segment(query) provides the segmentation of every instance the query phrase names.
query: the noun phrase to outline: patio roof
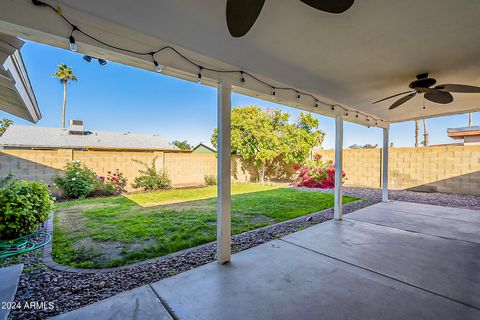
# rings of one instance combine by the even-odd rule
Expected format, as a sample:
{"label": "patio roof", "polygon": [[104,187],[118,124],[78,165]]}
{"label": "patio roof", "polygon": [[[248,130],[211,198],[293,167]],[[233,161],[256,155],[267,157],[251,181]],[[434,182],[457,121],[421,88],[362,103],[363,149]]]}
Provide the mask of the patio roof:
{"label": "patio roof", "polygon": [[[279,89],[273,97],[271,87],[249,78],[243,84],[238,74],[219,74],[205,70],[202,76],[206,84],[215,85],[220,78],[231,80],[235,91],[279,102],[310,111],[332,116],[342,112],[345,120],[372,126],[371,118],[381,119],[377,125],[384,128],[388,122],[398,122],[418,118],[468,112],[480,109],[480,94],[454,93],[455,102],[445,105],[428,102],[423,110],[421,96],[394,110],[388,110],[391,101],[373,105],[373,101],[408,89],[408,85],[418,73],[427,72],[441,83],[457,83],[480,86],[480,54],[478,21],[480,17],[480,3],[468,0],[450,1],[444,0],[412,1],[357,1],[351,9],[341,15],[331,15],[314,10],[299,1],[267,1],[257,22],[250,32],[243,38],[233,38],[229,35],[225,21],[225,0],[152,1],[144,0],[133,3],[125,0],[85,1],[62,0],[62,12],[81,27],[97,37],[120,47],[149,52],[165,45],[172,45],[183,54],[202,65],[224,70],[245,70],[276,87],[291,87],[306,94],[298,98],[295,91]],[[30,0],[1,2],[0,7],[0,30],[30,39],[67,48],[71,27],[56,17],[54,12],[33,6]],[[137,55],[109,48],[80,34],[76,37],[79,52],[86,53],[142,68],[154,70],[151,57]],[[164,73],[191,80],[197,80],[199,70],[169,51],[156,55],[157,62],[166,67]],[[341,105],[351,110],[357,110],[365,114],[357,117],[355,111],[346,116],[341,108],[333,110],[327,105],[315,106],[315,100],[307,94],[312,94],[322,102]]]}
{"label": "patio roof", "polygon": [[382,200],[388,203],[388,173],[389,123],[480,110],[480,94],[455,93],[453,103],[443,105],[424,102],[417,96],[395,110],[388,110],[391,100],[376,105],[372,102],[387,96],[408,90],[408,85],[418,74],[427,72],[441,83],[452,83],[480,86],[480,47],[477,42],[480,37],[480,2],[468,0],[383,1],[367,0],[357,1],[345,14],[333,15],[313,10],[299,1],[276,0],[267,2],[255,26],[244,38],[232,38],[228,33],[225,21],[225,0],[186,0],[182,1],[150,0],[129,1],[125,0],[63,0],[57,3],[52,1],[9,0],[0,2],[0,32],[64,48],[76,43],[78,52],[169,75],[217,87],[218,158],[217,163],[217,261],[223,264],[231,259],[231,92],[234,91],[281,103],[312,112],[335,117],[335,195],[334,218],[342,221],[342,192],[343,122],[348,121],[383,128],[382,169]]}
{"label": "patio roof", "polygon": [[41,114],[26,70],[19,50],[23,46],[24,42],[14,37],[0,33],[0,109],[6,112],[35,123],[41,119]]}

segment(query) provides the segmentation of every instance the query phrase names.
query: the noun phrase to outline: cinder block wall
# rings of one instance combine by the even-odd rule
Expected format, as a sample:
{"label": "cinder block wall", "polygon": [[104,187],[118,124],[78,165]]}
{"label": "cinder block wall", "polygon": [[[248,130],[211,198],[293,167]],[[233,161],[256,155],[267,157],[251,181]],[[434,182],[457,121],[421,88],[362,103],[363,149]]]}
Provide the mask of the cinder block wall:
{"label": "cinder block wall", "polygon": [[[389,189],[406,189],[429,192],[438,192],[480,195],[480,146],[435,146],[431,147],[409,148],[389,148]],[[344,186],[356,186],[376,188],[381,188],[381,169],[382,149],[346,149],[344,153],[344,170],[348,176]],[[324,160],[334,160],[334,150],[323,150],[318,152]]]}
{"label": "cinder block wall", "polygon": [[[204,184],[204,175],[216,175],[216,154],[187,154],[154,152],[77,151],[66,149],[62,150],[0,150],[0,177],[4,177],[9,173],[27,181],[44,180],[51,185],[55,175],[60,175],[66,162],[79,159],[99,175],[118,169],[128,178],[128,190],[132,190],[131,184],[142,166],[132,160],[136,159],[150,164],[156,156],[156,167],[166,169],[174,186],[195,186]],[[442,146],[438,147],[414,148],[389,148],[389,189],[409,189],[421,191],[454,193],[480,195],[480,146]],[[344,153],[344,170],[347,175],[346,186],[356,186],[377,188],[381,187],[381,149],[346,149]],[[242,161],[235,157],[232,161],[232,174],[235,181],[251,181],[256,176],[242,169]],[[334,160],[334,150],[325,150],[319,152],[324,160]]]}
{"label": "cinder block wall", "polygon": [[[109,171],[120,170],[128,180],[127,191],[133,191],[131,184],[144,166],[132,160],[139,160],[151,166],[153,160],[157,169],[166,169],[174,187],[197,186],[204,184],[204,175],[217,175],[217,160],[215,154],[190,154],[155,152],[83,151],[79,151],[67,149],[59,150],[0,150],[0,177],[4,177],[11,173],[21,179],[29,181],[43,180],[51,185],[52,192],[57,193],[53,185],[54,177],[62,174],[62,170],[67,162],[74,160],[79,160],[90,168],[100,176],[105,176]],[[240,159],[232,158],[232,171],[236,172],[233,176],[236,181],[250,181],[250,175],[241,170],[241,163]]]}

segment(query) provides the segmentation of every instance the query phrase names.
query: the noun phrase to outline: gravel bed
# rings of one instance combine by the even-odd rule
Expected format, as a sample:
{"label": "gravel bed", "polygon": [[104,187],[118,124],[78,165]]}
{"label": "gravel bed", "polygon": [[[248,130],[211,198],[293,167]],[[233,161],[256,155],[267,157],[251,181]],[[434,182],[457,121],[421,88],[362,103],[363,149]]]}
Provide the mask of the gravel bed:
{"label": "gravel bed", "polygon": [[[480,196],[464,195],[441,193],[432,193],[402,190],[389,190],[389,199],[394,200],[444,206],[480,210]],[[358,188],[344,187],[343,190],[344,194],[355,196],[361,198],[367,198],[377,202],[381,201],[382,195],[381,189]],[[300,188],[298,188],[306,191],[310,191],[328,193],[333,193],[332,189]]]}
{"label": "gravel bed", "polygon": [[[32,253],[19,258],[25,265],[15,300],[23,305],[27,302],[53,302],[54,308],[50,310],[40,310],[30,309],[12,310],[10,316],[14,319],[41,319],[76,309],[133,288],[163,279],[213,261],[215,257],[216,246],[214,242],[163,257],[148,263],[106,273],[81,274],[54,270],[47,268],[41,261],[41,251]],[[282,236],[331,219],[333,215],[333,209],[327,209],[319,212],[234,236],[233,241],[232,251],[237,252],[250,248]],[[390,199],[439,205],[480,209],[480,197],[403,191],[390,191]],[[347,214],[359,209],[376,203],[381,200],[381,191],[374,189],[352,188],[344,188],[345,194],[356,196],[363,199],[344,206]],[[332,190],[316,189],[305,189],[314,192],[332,192]]]}

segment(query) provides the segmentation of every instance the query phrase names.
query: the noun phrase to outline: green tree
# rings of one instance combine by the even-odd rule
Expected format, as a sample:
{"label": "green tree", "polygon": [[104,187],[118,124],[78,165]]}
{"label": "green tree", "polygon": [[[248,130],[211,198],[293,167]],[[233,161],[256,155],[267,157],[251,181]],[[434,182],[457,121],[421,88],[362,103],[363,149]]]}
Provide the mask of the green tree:
{"label": "green tree", "polygon": [[171,142],[171,143],[176,146],[180,149],[185,150],[191,150],[192,148],[192,146],[185,140],[181,141],[177,140],[175,140]]}
{"label": "green tree", "polygon": [[65,120],[66,108],[67,88],[67,84],[71,81],[75,81],[79,80],[77,78],[73,73],[71,68],[64,64],[61,64],[53,75],[54,77],[58,78],[61,84],[63,84],[63,90],[64,88],[63,96],[62,117],[62,128],[65,128]]}
{"label": "green tree", "polygon": [[[232,109],[231,128],[231,145],[232,153],[240,155],[245,160],[254,164],[258,172],[259,180],[262,184],[265,180],[265,174],[266,168],[275,160],[279,158],[286,163],[303,163],[307,158],[312,147],[321,144],[325,135],[321,130],[318,130],[318,121],[310,114],[301,113],[296,123],[289,123],[289,114],[277,109],[271,109],[263,110],[256,106],[250,106],[248,107],[235,107]],[[218,130],[214,129],[211,140],[213,146],[218,148]]]}
{"label": "green tree", "polygon": [[9,119],[5,118],[4,118],[0,120],[0,136],[2,136],[8,127],[13,124],[13,121]]}
{"label": "green tree", "polygon": [[369,149],[378,148],[378,144],[373,145],[371,144],[366,144],[362,146],[363,145],[354,144],[350,146],[347,148],[352,149]]}

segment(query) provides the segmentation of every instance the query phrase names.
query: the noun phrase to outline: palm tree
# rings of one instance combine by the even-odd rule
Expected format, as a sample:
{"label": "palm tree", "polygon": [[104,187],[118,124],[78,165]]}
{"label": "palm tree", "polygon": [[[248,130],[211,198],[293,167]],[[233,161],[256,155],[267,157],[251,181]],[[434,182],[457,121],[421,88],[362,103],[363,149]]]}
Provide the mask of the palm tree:
{"label": "palm tree", "polygon": [[13,121],[9,119],[5,118],[4,118],[0,120],[0,136],[3,135],[3,134],[9,126],[13,124]]}
{"label": "palm tree", "polygon": [[65,128],[65,123],[66,103],[66,95],[67,85],[71,80],[76,81],[78,80],[76,76],[73,73],[71,68],[64,64],[61,64],[53,75],[55,77],[59,79],[60,83],[62,83],[64,87],[63,101],[62,114],[62,128]]}
{"label": "palm tree", "polygon": [[415,121],[415,147],[418,147],[419,145],[419,138],[420,124],[418,119],[416,120]]}
{"label": "palm tree", "polygon": [[427,127],[426,120],[427,119],[423,118],[424,134],[424,138],[423,145],[426,147],[428,147],[429,143],[428,131]]}

